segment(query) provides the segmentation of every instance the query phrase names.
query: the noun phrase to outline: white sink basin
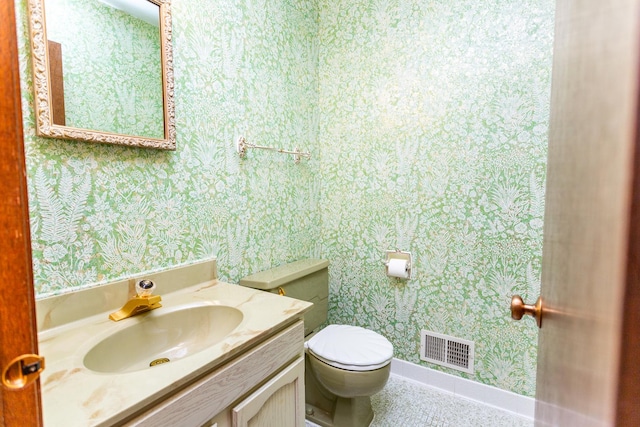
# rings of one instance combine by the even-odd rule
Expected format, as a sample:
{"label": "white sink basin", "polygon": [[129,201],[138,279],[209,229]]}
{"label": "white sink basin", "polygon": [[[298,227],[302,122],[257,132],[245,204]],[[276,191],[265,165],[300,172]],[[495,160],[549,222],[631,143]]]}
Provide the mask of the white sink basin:
{"label": "white sink basin", "polygon": [[232,307],[221,305],[203,305],[180,306],[173,309],[160,308],[122,321],[132,323],[130,326],[120,329],[102,340],[89,350],[83,360],[84,366],[93,371],[105,373],[123,373],[155,368],[165,363],[170,363],[204,350],[221,341],[241,323],[243,316],[241,311]]}

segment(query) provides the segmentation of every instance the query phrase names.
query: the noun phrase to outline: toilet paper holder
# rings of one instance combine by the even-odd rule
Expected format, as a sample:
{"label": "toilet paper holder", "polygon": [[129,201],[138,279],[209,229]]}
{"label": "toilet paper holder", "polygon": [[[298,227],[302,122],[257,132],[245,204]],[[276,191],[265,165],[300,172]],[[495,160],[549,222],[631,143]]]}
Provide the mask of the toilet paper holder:
{"label": "toilet paper holder", "polygon": [[397,249],[395,250],[386,250],[386,257],[383,263],[385,266],[385,275],[392,277],[397,277],[395,276],[390,276],[389,271],[389,264],[392,259],[402,260],[406,261],[406,270],[407,276],[402,279],[411,279],[412,271],[412,256],[411,252],[403,251]]}

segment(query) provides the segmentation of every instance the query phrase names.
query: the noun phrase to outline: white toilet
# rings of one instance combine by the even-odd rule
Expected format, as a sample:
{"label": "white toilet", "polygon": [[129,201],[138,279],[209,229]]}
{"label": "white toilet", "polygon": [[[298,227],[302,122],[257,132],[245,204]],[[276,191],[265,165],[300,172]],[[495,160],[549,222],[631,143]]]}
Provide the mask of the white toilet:
{"label": "white toilet", "polygon": [[326,322],[328,307],[328,260],[306,259],[251,275],[240,280],[241,285],[282,294],[314,303],[314,307],[305,314],[305,375],[306,415],[309,420],[324,427],[367,427],[373,419],[370,396],[381,390],[388,380],[393,352],[393,346],[386,338],[379,334],[361,327],[344,325],[330,325],[321,330],[317,329]]}

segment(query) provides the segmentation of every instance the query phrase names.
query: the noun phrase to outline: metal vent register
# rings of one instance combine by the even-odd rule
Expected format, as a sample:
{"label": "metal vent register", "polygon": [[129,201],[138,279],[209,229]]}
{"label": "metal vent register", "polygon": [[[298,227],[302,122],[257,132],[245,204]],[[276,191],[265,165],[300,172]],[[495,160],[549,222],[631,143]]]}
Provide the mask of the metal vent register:
{"label": "metal vent register", "polygon": [[474,342],[433,332],[421,330],[421,339],[420,356],[421,360],[469,373],[474,373]]}

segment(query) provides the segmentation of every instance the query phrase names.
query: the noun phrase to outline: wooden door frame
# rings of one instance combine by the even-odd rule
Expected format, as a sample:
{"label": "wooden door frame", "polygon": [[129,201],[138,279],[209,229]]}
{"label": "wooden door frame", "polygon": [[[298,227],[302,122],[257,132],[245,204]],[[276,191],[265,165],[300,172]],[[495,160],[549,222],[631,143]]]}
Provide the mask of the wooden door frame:
{"label": "wooden door frame", "polygon": [[[640,203],[640,90],[637,96],[636,112],[635,149],[632,169],[630,221],[628,235],[627,259],[624,298],[622,305],[622,321],[620,359],[620,365],[618,375],[619,382],[618,386],[616,416],[616,427],[637,426],[640,421],[640,405],[637,400],[640,395],[640,343]],[[637,79],[640,83],[640,70]]]}
{"label": "wooden door frame", "polygon": [[[14,0],[2,0],[0,6],[0,217],[0,372],[14,358],[23,354],[37,354],[37,333],[30,236],[21,104],[15,9]],[[25,426],[42,426],[40,391],[39,380],[19,391],[10,391],[0,386],[0,426],[12,427]]]}

